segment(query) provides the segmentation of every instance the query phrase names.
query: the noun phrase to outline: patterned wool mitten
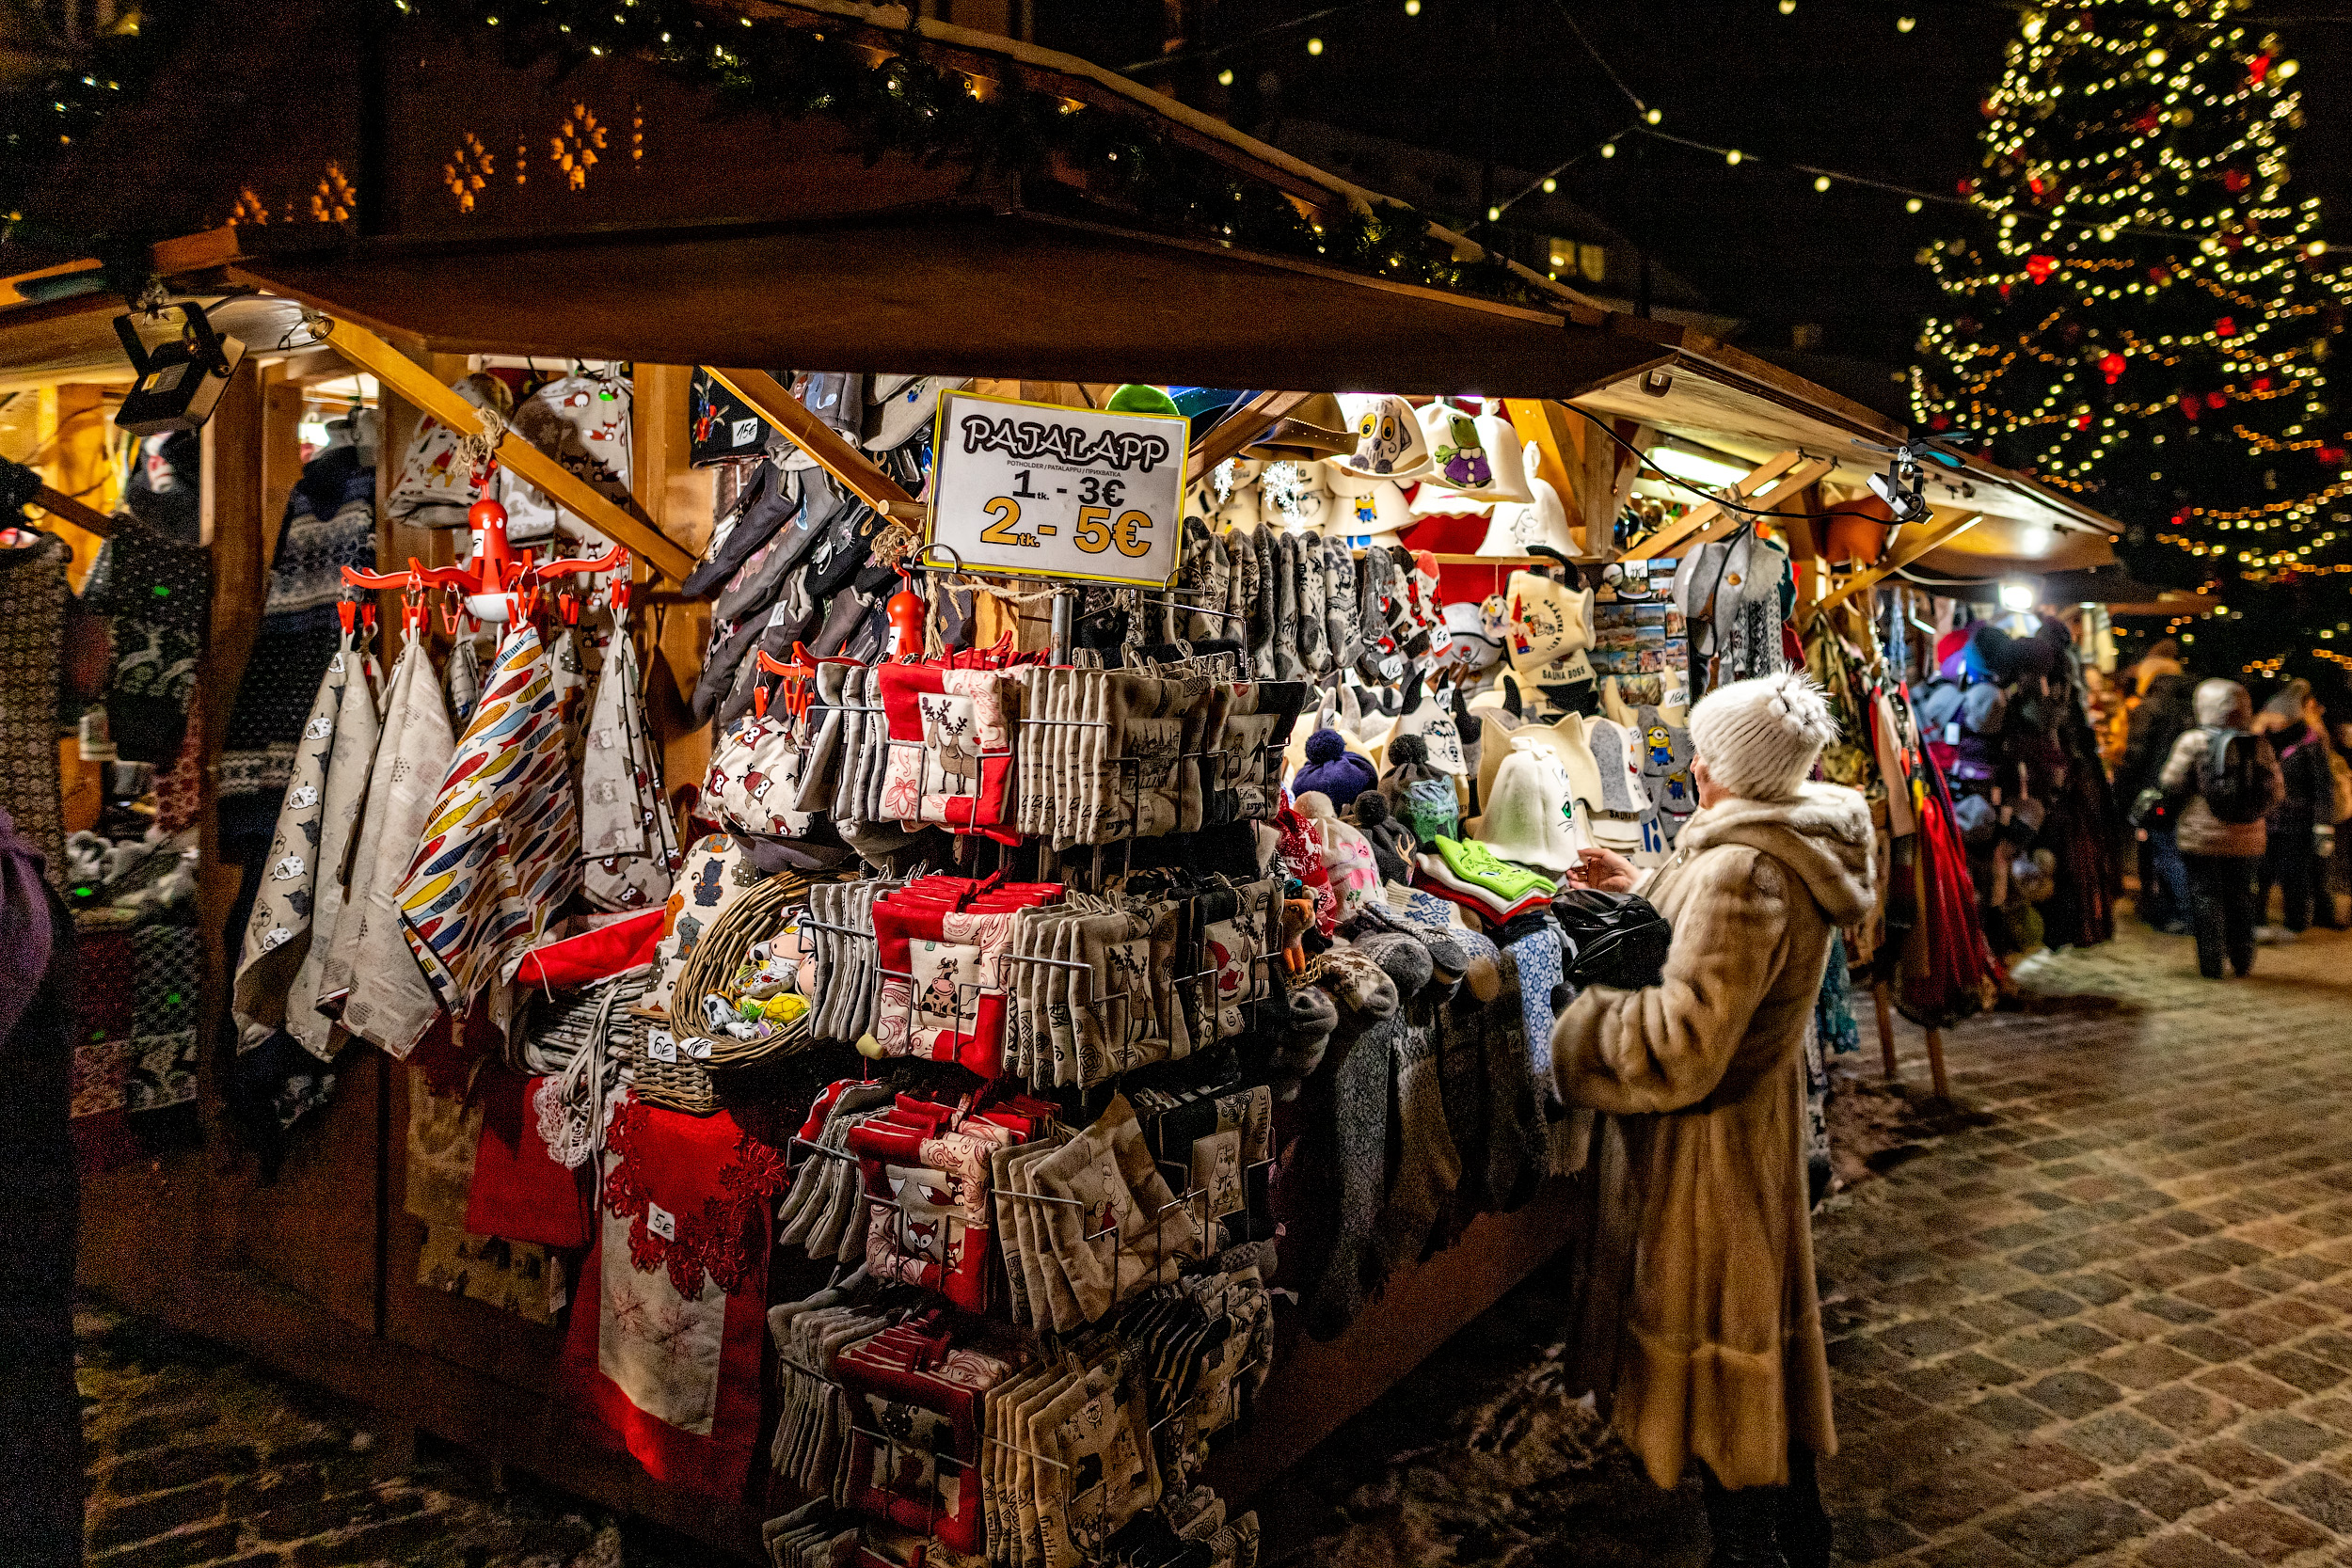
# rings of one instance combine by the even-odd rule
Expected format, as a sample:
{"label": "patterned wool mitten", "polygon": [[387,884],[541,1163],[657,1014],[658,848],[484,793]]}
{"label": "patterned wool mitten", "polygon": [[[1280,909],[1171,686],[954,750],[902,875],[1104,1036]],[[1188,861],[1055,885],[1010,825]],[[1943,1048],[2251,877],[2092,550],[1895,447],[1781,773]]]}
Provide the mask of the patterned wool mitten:
{"label": "patterned wool mitten", "polygon": [[1274,590],[1274,612],[1272,650],[1276,679],[1288,681],[1300,679],[1306,673],[1300,662],[1299,635],[1301,613],[1297,578],[1298,537],[1285,531],[1266,531]]}
{"label": "patterned wool mitten", "polygon": [[1334,667],[1327,620],[1327,591],[1323,559],[1323,541],[1314,534],[1293,535],[1295,575],[1297,582],[1298,614],[1296,641],[1304,673],[1315,676],[1327,673]]}
{"label": "patterned wool mitten", "polygon": [[1305,1079],[1311,1076],[1321,1063],[1338,1022],[1338,1009],[1330,995],[1315,985],[1291,988],[1287,997],[1288,1012],[1285,1028],[1279,1036],[1267,1067],[1276,1097],[1286,1101],[1295,1098]]}
{"label": "patterned wool mitten", "polygon": [[1260,680],[1279,679],[1274,648],[1281,629],[1276,551],[1271,531],[1263,528],[1252,531],[1251,545],[1255,561],[1254,591],[1249,641],[1253,667]]}
{"label": "patterned wool mitten", "polygon": [[1358,598],[1355,562],[1344,538],[1326,538],[1321,545],[1321,562],[1325,582],[1325,611],[1332,668],[1344,669],[1357,663],[1362,654],[1362,639],[1358,621]]}

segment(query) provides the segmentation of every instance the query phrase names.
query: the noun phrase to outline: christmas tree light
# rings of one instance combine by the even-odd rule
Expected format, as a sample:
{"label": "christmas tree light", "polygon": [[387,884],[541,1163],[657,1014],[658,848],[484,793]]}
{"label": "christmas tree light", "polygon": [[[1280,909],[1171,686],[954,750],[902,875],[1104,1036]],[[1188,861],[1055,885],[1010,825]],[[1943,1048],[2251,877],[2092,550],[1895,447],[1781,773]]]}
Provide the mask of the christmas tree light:
{"label": "christmas tree light", "polygon": [[2284,589],[2274,613],[2226,619],[2233,638],[2311,646],[2318,619],[2338,619],[2352,562],[2352,435],[2326,393],[2326,365],[2352,291],[2319,266],[2318,201],[2290,198],[2286,137],[2303,119],[2277,38],[2244,24],[2231,0],[2094,0],[2026,14],[1999,85],[1983,100],[1982,172],[1959,190],[1991,223],[1991,237],[1940,240],[1920,252],[1947,297],[1948,312],[1925,324],[1912,382],[1915,411],[1931,430],[1959,426],[1991,432],[2001,458],[2088,500],[2126,523],[2125,560],[2144,579],[2218,592],[2241,607]]}

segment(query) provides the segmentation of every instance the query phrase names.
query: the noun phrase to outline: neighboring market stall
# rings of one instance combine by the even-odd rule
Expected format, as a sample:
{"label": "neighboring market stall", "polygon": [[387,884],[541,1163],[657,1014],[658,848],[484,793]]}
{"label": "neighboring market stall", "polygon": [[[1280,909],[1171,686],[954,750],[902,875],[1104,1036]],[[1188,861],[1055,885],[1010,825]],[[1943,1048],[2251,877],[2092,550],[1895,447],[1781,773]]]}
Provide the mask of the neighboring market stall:
{"label": "neighboring market stall", "polygon": [[[80,689],[112,731],[70,740],[7,802],[91,906],[84,930],[131,988],[87,988],[79,1082],[87,1281],[458,1441],[739,1551],[790,1504],[832,1493],[881,1552],[975,1553],[1002,1533],[993,1504],[1018,1470],[1072,1561],[1150,1513],[1247,1559],[1247,1497],[1488,1305],[1573,1233],[1584,1124],[1549,1101],[1548,1027],[1577,961],[1550,898],[1583,844],[1656,860],[1691,807],[1681,712],[1697,689],[1804,646],[1848,710],[1851,777],[1880,797],[1904,932],[1851,931],[1856,971],[1940,1025],[1991,975],[1942,772],[1904,695],[1907,601],[1874,585],[1989,537],[2004,561],[2094,565],[2108,522],[1971,457],[1933,476],[1921,519],[1898,530],[1855,499],[1903,432],[1736,349],[1605,311],[1405,212],[1080,62],[846,4],[759,7],[761,58],[831,72],[862,115],[768,119],[628,57],[501,66],[449,39],[342,82],[368,114],[256,125],[252,167],[172,188],[190,237],[153,248],[154,305],[196,301],[247,351],[199,435],[140,443],[135,495],[97,567],[52,483],[56,536],[19,541],[40,594],[11,699],[44,726],[73,610],[110,616],[114,657]],[[20,278],[0,318],[0,380],[95,411],[119,403],[119,274],[66,262]],[[994,1424],[998,1391],[1046,1389],[1034,1335],[1116,1325],[1053,1386],[1098,1400],[1117,1446]],[[1713,501],[1660,482],[1677,445],[1736,468]],[[1014,108],[1060,127],[1006,163],[972,150]],[[975,119],[931,150],[884,126],[888,102]],[[1102,500],[1051,501],[1028,485],[1056,464]],[[1184,1368],[1180,1395],[1125,1370],[1148,1353]],[[135,119],[88,156],[138,167]]]}

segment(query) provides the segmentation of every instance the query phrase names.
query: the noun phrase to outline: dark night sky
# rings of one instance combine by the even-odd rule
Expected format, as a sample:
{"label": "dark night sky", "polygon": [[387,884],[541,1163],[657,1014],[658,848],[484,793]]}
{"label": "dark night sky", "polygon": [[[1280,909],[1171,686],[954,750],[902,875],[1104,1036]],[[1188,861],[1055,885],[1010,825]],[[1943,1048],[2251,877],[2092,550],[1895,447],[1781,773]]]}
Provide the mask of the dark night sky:
{"label": "dark night sky", "polygon": [[[1928,238],[1982,229],[1981,221],[1950,207],[1906,214],[1901,197],[1842,186],[1817,196],[1808,177],[1772,165],[1787,158],[1947,194],[1979,165],[1979,99],[1995,81],[2020,10],[1990,0],[1803,0],[1785,17],[1772,0],[1424,0],[1411,18],[1401,0],[1374,0],[1251,41],[1172,73],[1185,101],[1219,108],[1216,69],[1235,70],[1229,118],[1264,135],[1268,109],[1482,158],[1491,141],[1500,161],[1542,169],[1597,143],[1635,115],[1562,20],[1563,7],[1632,89],[1665,115],[1661,129],[1743,150],[1748,160],[1736,169],[1713,155],[1629,137],[1615,160],[1591,160],[1563,178],[1563,190],[1699,287],[1714,309],[1750,322],[1747,339],[1761,347],[1786,346],[1790,323],[1821,323],[1826,351],[1900,362],[1936,293],[1913,257]],[[2320,194],[2329,214],[2322,232],[2352,248],[2352,0],[2261,0],[2239,15],[2249,29],[2276,30],[2300,65],[2307,123],[2291,145],[2292,194]],[[1331,0],[1226,0],[1213,10],[1203,40],[1234,39],[1331,6]],[[1087,21],[1053,41],[1117,66],[1137,58],[1106,26],[1120,0],[1088,0]],[[1280,79],[1271,105],[1253,90],[1269,71]],[[1489,15],[1500,15],[1500,48],[1489,52]],[[1306,52],[1310,35],[1326,40],[1320,56]]]}

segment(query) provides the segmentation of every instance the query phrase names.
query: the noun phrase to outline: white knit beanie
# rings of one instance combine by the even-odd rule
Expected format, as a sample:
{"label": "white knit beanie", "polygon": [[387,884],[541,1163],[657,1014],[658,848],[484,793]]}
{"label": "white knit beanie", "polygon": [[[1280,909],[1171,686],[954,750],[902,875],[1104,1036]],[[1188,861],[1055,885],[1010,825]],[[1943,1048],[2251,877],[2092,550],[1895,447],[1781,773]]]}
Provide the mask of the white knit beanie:
{"label": "white knit beanie", "polygon": [[1824,747],[1838,736],[1839,726],[1822,692],[1803,671],[1786,671],[1724,685],[1708,693],[1689,713],[1689,729],[1695,753],[1706,762],[1712,782],[1734,796],[1766,802],[1792,800]]}

